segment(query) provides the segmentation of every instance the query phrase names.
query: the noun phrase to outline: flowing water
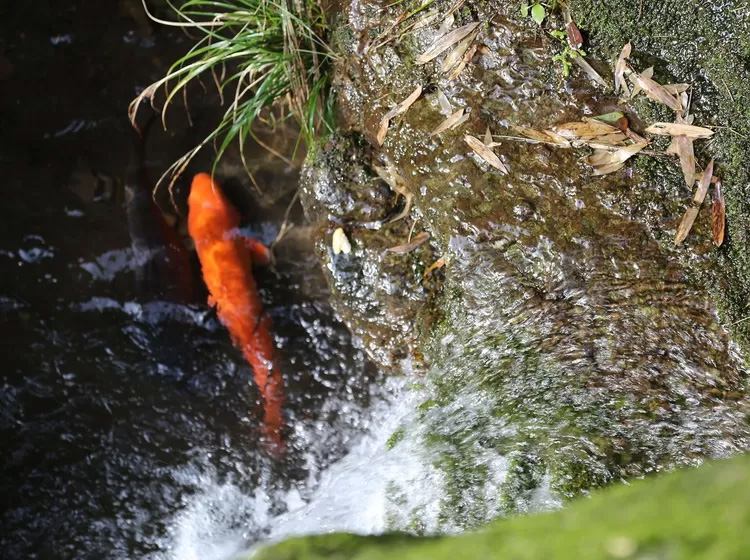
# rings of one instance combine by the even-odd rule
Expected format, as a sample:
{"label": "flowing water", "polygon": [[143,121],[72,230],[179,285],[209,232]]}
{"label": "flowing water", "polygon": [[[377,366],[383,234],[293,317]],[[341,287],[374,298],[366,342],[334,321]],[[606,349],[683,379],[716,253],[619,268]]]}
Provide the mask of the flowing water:
{"label": "flowing water", "polygon": [[[278,246],[276,269],[256,271],[263,301],[272,318],[285,379],[289,450],[283,461],[271,460],[259,444],[262,410],[250,369],[202,298],[186,304],[146,296],[135,288],[138,260],[132,252],[121,190],[133,139],[126,118],[127,103],[145,86],[162,75],[169,63],[193,41],[180,32],[152,26],[140,16],[140,2],[121,1],[106,8],[92,2],[36,2],[33,15],[18,2],[3,7],[0,27],[0,95],[4,136],[0,151],[3,173],[2,238],[0,242],[0,325],[3,365],[0,369],[0,497],[0,558],[225,558],[261,538],[334,528],[382,530],[377,510],[384,483],[367,479],[350,460],[327,472],[326,468],[354,447],[361,463],[384,449],[405,402],[393,400],[403,389],[397,379],[386,383],[329,308],[328,295],[299,206],[292,208],[291,221],[297,225]],[[277,235],[296,182],[296,173],[259,150],[254,165],[259,178],[277,200],[248,213],[247,232],[269,242]],[[191,106],[195,129],[188,128],[181,108],[174,109],[170,133],[154,130],[146,148],[147,165],[154,175],[199,139],[211,122],[199,98]],[[211,164],[211,154],[204,154],[193,172]],[[335,487],[340,502],[324,497]],[[392,459],[382,470],[401,469]],[[314,510],[325,502],[333,511]]]}

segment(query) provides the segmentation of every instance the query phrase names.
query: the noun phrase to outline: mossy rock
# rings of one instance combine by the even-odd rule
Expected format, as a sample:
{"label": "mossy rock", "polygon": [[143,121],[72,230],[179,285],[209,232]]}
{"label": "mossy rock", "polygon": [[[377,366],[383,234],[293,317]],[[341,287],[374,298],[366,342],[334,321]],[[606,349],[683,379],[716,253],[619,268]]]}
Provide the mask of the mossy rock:
{"label": "mossy rock", "polygon": [[[334,159],[319,149],[310,163],[302,201],[309,210],[321,207],[321,193],[336,193],[327,213],[336,215],[336,200],[355,200],[350,191],[385,188],[370,171],[372,162],[392,162],[415,195],[410,218],[397,226],[360,228],[362,241],[352,257],[335,261],[321,236],[319,244],[338,312],[378,361],[411,373],[412,359],[393,360],[393,344],[406,344],[399,356],[424,356],[427,366],[426,406],[420,413],[425,448],[431,449],[444,476],[443,528],[472,528],[495,516],[526,511],[543,485],[559,498],[569,499],[615,481],[723,457],[750,448],[747,362],[736,342],[744,345],[748,295],[748,179],[741,164],[750,154],[746,140],[748,85],[737,77],[747,65],[748,27],[736,1],[722,8],[734,15],[703,17],[702,9],[679,5],[689,16],[683,19],[663,3],[570,2],[573,15],[588,33],[593,63],[605,73],[627,38],[634,42],[636,62],[653,63],[658,80],[693,80],[696,123],[725,126],[697,157],[704,164],[713,155],[726,185],[729,239],[719,251],[712,246],[709,211],[702,212],[685,246],[672,248],[674,232],[690,198],[676,160],[640,156],[623,170],[604,177],[593,176],[580,159],[584,152],[500,139],[495,152],[510,170],[504,175],[471,152],[463,136],[509,135],[511,125],[545,127],[620,108],[636,123],[670,116],[643,95],[625,105],[578,73],[563,81],[552,57],[561,50],[510,2],[468,1],[456,14],[456,26],[479,20],[481,50],[456,80],[448,80],[438,71],[445,55],[424,66],[413,63],[435,37],[430,26],[368,51],[393,16],[418,4],[397,5],[385,11],[341,11],[337,27],[363,29],[362,34],[337,33],[339,109],[347,131],[328,140],[342,149]],[[390,128],[381,147],[375,137],[383,114],[419,86],[425,93]],[[388,244],[397,245],[411,229],[430,233],[430,243],[389,267]],[[438,103],[439,90],[471,116],[462,127],[431,137],[430,132],[447,117]],[[484,492],[495,480],[486,474],[487,457],[512,458],[511,474],[496,492]],[[437,273],[422,279],[423,270],[440,255],[447,265]],[[722,97],[730,79],[718,70],[732,71],[734,104]],[[439,0],[431,6],[445,13],[454,4]],[[727,32],[735,35],[736,45],[721,43]],[[552,17],[547,24],[562,28],[562,18]],[[380,208],[382,216],[393,210],[391,201]],[[698,35],[708,39],[690,51]]]}
{"label": "mossy rock", "polygon": [[693,559],[732,560],[746,557],[750,520],[747,505],[750,501],[750,457],[743,456],[657,477],[635,481],[630,485],[621,484],[572,503],[561,511],[496,521],[477,533],[451,537],[428,538],[394,534],[366,537],[347,534],[340,534],[294,538],[262,550],[252,557],[257,560],[371,560],[399,558],[404,560],[503,559],[531,560],[600,559],[631,559],[686,560]]}

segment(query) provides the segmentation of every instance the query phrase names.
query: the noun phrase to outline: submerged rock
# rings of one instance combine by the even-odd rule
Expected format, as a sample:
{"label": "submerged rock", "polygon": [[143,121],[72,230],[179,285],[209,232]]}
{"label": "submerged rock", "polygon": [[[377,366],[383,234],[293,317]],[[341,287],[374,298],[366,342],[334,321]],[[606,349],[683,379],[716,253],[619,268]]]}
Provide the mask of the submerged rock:
{"label": "submerged rock", "polygon": [[[488,165],[467,146],[463,136],[508,135],[510,125],[545,127],[618,108],[616,97],[596,89],[582,74],[565,81],[556,75],[552,57],[558,47],[517,14],[517,6],[493,2],[467,2],[455,14],[457,26],[480,21],[477,53],[456,80],[448,80],[438,71],[446,53],[423,67],[413,62],[433,42],[442,19],[376,47],[391,18],[361,2],[342,10],[335,35],[341,58],[337,73],[341,122],[350,127],[315,152],[304,175],[303,202],[309,217],[319,224],[317,243],[337,311],[378,363],[401,369],[425,358],[428,382],[422,416],[425,449],[443,474],[446,488],[439,530],[474,527],[497,515],[530,509],[544,488],[567,499],[609,482],[728,455],[750,448],[750,402],[747,391],[748,371],[739,349],[723,327],[702,278],[715,278],[728,259],[711,251],[703,214],[687,248],[676,252],[669,245],[687,197],[677,163],[659,159],[594,178],[579,160],[582,152],[503,139],[495,151],[509,174]],[[740,278],[747,248],[739,223],[744,212],[726,190],[732,238],[728,257],[736,266],[728,270],[722,309],[749,292]],[[373,165],[393,164],[415,198],[409,218],[389,225],[396,197],[373,171]],[[381,147],[376,134],[384,114],[420,85],[425,92],[389,130]],[[454,110],[464,106],[471,117],[463,125],[431,138],[429,134],[447,117],[438,100],[442,89]],[[404,242],[410,230],[429,232],[431,243],[405,255],[392,255],[384,249]],[[330,234],[343,226],[354,248],[350,255],[332,255]],[[486,468],[488,455],[506,460],[509,472],[500,486]],[[642,98],[621,108],[631,116],[657,112]],[[440,255],[447,261],[444,269],[423,279],[424,272]],[[437,13],[446,13],[453,4],[436,1]],[[607,33],[598,17],[595,29]]]}

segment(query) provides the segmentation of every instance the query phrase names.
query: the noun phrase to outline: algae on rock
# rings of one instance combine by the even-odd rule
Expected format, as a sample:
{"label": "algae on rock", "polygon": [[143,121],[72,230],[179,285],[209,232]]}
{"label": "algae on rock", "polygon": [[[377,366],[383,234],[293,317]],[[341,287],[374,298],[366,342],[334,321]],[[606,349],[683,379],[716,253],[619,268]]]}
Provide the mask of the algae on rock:
{"label": "algae on rock", "polygon": [[373,560],[398,558],[405,560],[435,560],[509,558],[530,560],[604,558],[646,558],[691,560],[732,560],[746,557],[750,518],[747,513],[747,504],[750,500],[750,457],[746,455],[692,469],[637,481],[628,486],[622,484],[594,494],[590,499],[579,499],[562,511],[498,520],[477,533],[460,536],[430,538],[396,534],[377,536],[361,536],[341,533],[295,538],[261,550],[252,557],[256,560]]}
{"label": "algae on rock", "polygon": [[[379,363],[394,366],[414,363],[404,357],[426,358],[428,382],[424,445],[432,450],[446,486],[439,529],[474,527],[499,514],[529,510],[543,492],[567,499],[611,482],[724,456],[750,448],[748,370],[736,345],[722,325],[701,277],[723,276],[721,306],[737,314],[750,286],[743,277],[748,252],[744,229],[747,200],[736,161],[750,153],[742,142],[721,133],[726,183],[738,181],[726,189],[730,238],[727,249],[711,250],[703,213],[682,254],[668,246],[687,194],[676,162],[660,159],[604,177],[591,177],[573,151],[504,140],[496,152],[511,172],[505,176],[474,156],[463,141],[464,133],[482,137],[486,128],[504,135],[509,125],[542,127],[620,109],[635,115],[655,109],[645,99],[621,108],[613,95],[596,89],[583,75],[561,82],[555,77],[550,42],[519,16],[515,3],[468,1],[456,14],[456,26],[481,21],[477,41],[485,46],[454,82],[437,73],[441,60],[419,67],[412,63],[435,37],[435,28],[426,27],[370,52],[368,46],[409,3],[377,12],[364,3],[342,9],[336,26],[360,31],[336,34],[341,57],[337,71],[340,121],[349,128],[317,151],[305,174],[303,202],[311,218],[321,224],[318,241],[337,311]],[[369,170],[372,162],[387,160],[396,165],[415,197],[409,222],[386,225],[395,197]],[[609,37],[596,3],[570,2],[597,44],[621,47],[623,35]],[[380,148],[375,139],[381,116],[421,83],[426,92],[390,130]],[[434,86],[443,90],[454,108],[466,107],[471,117],[463,126],[430,139],[429,133],[443,120]],[[431,244],[395,260],[383,250],[404,241],[411,227],[431,233]],[[354,231],[354,255],[334,258],[326,243],[334,223]],[[487,474],[488,456],[511,461],[506,479],[500,483]],[[439,256],[445,256],[444,280],[422,282],[422,271]],[[696,107],[708,107],[718,89],[702,78]],[[659,8],[645,3],[644,17],[658,18]],[[441,0],[432,5],[443,14],[453,3]],[[638,50],[637,28],[631,22],[631,39]],[[664,62],[657,64],[657,75],[668,70]]]}

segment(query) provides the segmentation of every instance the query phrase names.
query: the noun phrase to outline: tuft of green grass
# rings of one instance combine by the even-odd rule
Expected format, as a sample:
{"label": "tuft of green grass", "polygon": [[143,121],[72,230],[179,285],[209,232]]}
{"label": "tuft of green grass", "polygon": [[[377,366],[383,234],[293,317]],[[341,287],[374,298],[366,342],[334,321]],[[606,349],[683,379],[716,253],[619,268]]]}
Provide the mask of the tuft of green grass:
{"label": "tuft of green grass", "polygon": [[129,106],[129,116],[134,127],[138,109],[147,98],[153,106],[157,92],[164,88],[165,99],[161,112],[164,126],[168,107],[181,95],[186,102],[188,85],[209,76],[219,92],[222,104],[227,107],[218,125],[203,141],[171,165],[157,183],[157,188],[165,178],[172,177],[170,187],[193,158],[206,144],[213,143],[217,152],[214,168],[232,141],[238,140],[243,164],[252,180],[252,175],[244,158],[244,146],[249,137],[258,141],[252,125],[270,110],[280,110],[282,120],[294,118],[302,130],[297,146],[304,140],[309,146],[317,136],[332,128],[332,100],[330,96],[330,63],[334,56],[325,43],[326,22],[325,15],[315,0],[187,0],[178,7],[166,0],[178,18],[174,21],[161,20],[152,14],[143,0],[144,8],[151,19],[160,24],[198,31],[202,36],[188,53],[174,63],[163,78],[148,86]]}

